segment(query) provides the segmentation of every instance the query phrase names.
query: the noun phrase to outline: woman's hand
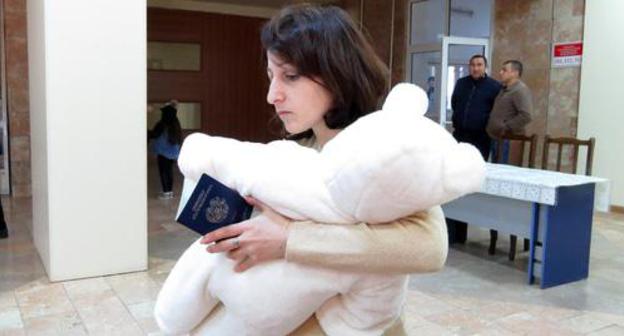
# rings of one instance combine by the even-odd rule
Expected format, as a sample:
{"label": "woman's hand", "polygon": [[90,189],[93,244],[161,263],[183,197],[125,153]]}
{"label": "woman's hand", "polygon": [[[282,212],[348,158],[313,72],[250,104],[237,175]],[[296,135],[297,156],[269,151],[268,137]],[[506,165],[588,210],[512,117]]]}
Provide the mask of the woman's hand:
{"label": "woman's hand", "polygon": [[206,248],[209,253],[227,252],[227,257],[236,261],[235,272],[242,272],[259,263],[266,261],[284,258],[290,220],[266,205],[251,197],[246,197],[247,202],[260,210],[261,214],[248,220],[221,228],[205,235],[202,239],[201,244],[208,244],[222,240]]}

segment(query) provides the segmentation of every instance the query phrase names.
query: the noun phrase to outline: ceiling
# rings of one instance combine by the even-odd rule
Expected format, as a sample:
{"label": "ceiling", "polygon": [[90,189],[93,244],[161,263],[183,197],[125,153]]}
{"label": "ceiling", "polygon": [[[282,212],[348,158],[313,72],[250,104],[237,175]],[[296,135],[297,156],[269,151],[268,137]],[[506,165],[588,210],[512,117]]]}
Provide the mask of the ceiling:
{"label": "ceiling", "polygon": [[235,5],[242,5],[258,7],[280,7],[290,1],[286,0],[197,0],[203,2],[213,2],[230,4]]}
{"label": "ceiling", "polygon": [[[292,3],[297,1],[289,0],[194,0],[201,2],[207,2],[220,3],[234,5],[243,5],[247,6],[260,7],[279,8],[286,4]],[[322,0],[320,1],[307,1],[310,2],[331,2],[327,0]]]}

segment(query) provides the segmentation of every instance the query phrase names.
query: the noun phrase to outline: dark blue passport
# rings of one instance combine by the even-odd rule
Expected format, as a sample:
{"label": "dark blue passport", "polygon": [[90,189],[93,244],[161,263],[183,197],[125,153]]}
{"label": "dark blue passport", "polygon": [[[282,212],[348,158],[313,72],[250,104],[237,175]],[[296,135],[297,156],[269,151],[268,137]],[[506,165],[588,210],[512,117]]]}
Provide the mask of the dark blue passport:
{"label": "dark blue passport", "polygon": [[206,174],[203,174],[177,219],[179,223],[202,235],[206,234],[225,226],[243,221],[250,217],[253,209],[237,191],[229,188],[217,180]]}

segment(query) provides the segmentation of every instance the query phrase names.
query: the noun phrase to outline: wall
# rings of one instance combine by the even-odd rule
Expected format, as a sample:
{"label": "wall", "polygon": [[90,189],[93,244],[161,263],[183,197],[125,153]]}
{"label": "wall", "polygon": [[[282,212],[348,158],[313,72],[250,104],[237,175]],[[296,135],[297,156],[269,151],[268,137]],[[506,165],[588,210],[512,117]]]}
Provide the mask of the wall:
{"label": "wall", "polygon": [[231,4],[202,1],[182,0],[147,0],[147,6],[157,8],[177,9],[200,12],[206,12],[230,15],[236,15],[253,17],[270,18],[275,13],[277,9],[257,6],[246,6]]}
{"label": "wall", "polygon": [[30,125],[29,116],[27,38],[26,17],[26,0],[4,0],[2,4],[4,17],[6,70],[7,99],[10,154],[11,184],[12,196],[31,196],[31,184]]}
{"label": "wall", "polygon": [[[70,0],[56,0],[52,6],[49,2],[28,1],[28,39],[30,74],[30,87],[33,171],[33,230],[34,240],[50,279],[54,281],[142,270],[147,269],[147,259],[146,112],[146,1]],[[110,25],[113,16],[116,24]]]}
{"label": "wall", "polygon": [[407,0],[342,0],[338,4],[347,10],[354,19],[360,23],[365,33],[370,39],[377,53],[390,69],[389,80],[392,85],[405,80],[406,32],[408,15]]}
{"label": "wall", "polygon": [[612,204],[620,207],[620,211],[624,205],[624,148],[621,126],[624,122],[624,102],[621,97],[624,92],[624,85],[622,81],[624,77],[624,67],[620,66],[624,58],[624,43],[622,36],[624,25],[621,15],[624,11],[624,2],[620,1],[598,0],[592,0],[586,2],[585,17],[585,39],[583,61],[581,75],[580,102],[578,125],[578,134],[582,137],[596,136],[596,149],[594,163],[595,175],[611,179]]}
{"label": "wall", "polygon": [[265,66],[262,60],[262,48],[260,42],[260,30],[266,19],[261,18],[157,8],[148,8],[148,41],[187,42],[201,45],[201,71],[160,71],[149,70],[148,75],[148,102],[160,102],[176,99],[181,102],[190,102],[199,103],[201,107],[201,131],[212,135],[225,136],[244,140],[265,141],[274,139],[280,135],[279,128],[270,129],[270,119],[274,118],[274,111],[266,101],[268,85]]}
{"label": "wall", "polygon": [[48,127],[46,115],[46,74],[45,25],[44,6],[42,1],[28,1],[28,42],[30,51],[26,60],[29,67],[30,76],[29,89],[29,109],[33,111],[29,129],[37,136],[32,137],[32,145],[34,154],[32,162],[32,170],[33,200],[32,223],[31,232],[40,257],[44,265],[50,265],[50,224],[49,194],[48,161],[48,145],[47,141],[48,135]]}

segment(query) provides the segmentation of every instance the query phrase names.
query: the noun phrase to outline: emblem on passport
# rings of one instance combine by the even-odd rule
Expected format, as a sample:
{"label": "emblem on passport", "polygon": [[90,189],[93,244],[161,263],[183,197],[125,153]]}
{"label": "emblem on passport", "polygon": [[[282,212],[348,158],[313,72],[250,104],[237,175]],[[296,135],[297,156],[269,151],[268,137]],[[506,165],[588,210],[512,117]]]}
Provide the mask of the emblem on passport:
{"label": "emblem on passport", "polygon": [[203,235],[225,226],[243,221],[249,218],[253,209],[238,192],[229,188],[220,182],[206,174],[203,174],[177,219],[177,222],[202,235]]}
{"label": "emblem on passport", "polygon": [[229,208],[227,202],[224,198],[218,196],[213,198],[209,201],[209,205],[205,212],[206,218],[208,222],[213,223],[218,223],[224,220],[228,216]]}

